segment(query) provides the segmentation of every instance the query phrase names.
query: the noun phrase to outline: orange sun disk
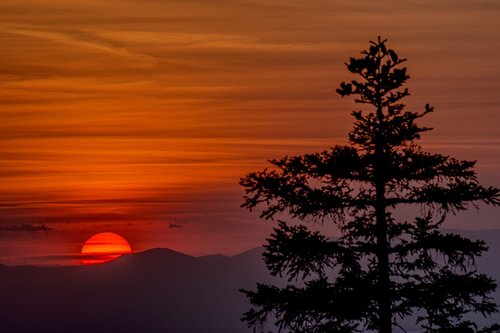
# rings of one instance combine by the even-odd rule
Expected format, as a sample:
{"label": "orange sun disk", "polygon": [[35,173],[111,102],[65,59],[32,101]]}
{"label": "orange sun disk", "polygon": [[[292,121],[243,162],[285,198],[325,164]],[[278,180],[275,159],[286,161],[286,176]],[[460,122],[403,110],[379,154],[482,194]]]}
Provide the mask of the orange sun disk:
{"label": "orange sun disk", "polygon": [[89,238],[82,247],[81,254],[82,263],[86,265],[91,264],[96,264],[108,262],[117,258],[124,254],[128,254],[133,253],[130,244],[124,238],[117,234],[109,232],[105,232],[96,234]]}

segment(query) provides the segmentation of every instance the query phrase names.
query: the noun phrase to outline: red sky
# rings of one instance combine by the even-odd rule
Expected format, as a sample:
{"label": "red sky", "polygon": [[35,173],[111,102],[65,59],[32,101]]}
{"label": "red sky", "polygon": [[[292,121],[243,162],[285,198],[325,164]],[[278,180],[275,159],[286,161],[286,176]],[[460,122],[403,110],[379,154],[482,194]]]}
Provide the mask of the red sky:
{"label": "red sky", "polygon": [[[239,208],[243,194],[237,183],[245,173],[263,168],[268,159],[326,149],[335,144],[345,143],[352,121],[349,113],[355,106],[348,100],[342,100],[334,91],[342,80],[351,79],[343,63],[366,47],[368,41],[382,35],[401,56],[408,58],[411,97],[407,101],[411,110],[422,110],[427,101],[436,107],[436,112],[423,121],[436,128],[420,142],[427,149],[478,161],[479,178],[486,184],[500,186],[500,20],[500,3],[494,0],[394,1],[375,2],[367,0],[353,2],[324,0],[237,0],[189,1],[3,0],[0,4],[0,157],[0,263],[68,263],[76,255],[87,238],[98,232],[113,231],[125,237],[137,251],[152,247],[168,247],[194,255],[217,253],[230,254],[263,244],[272,224],[258,220],[257,216]],[[448,228],[499,228],[498,211],[489,209],[448,220]],[[20,225],[46,226],[49,231]]]}

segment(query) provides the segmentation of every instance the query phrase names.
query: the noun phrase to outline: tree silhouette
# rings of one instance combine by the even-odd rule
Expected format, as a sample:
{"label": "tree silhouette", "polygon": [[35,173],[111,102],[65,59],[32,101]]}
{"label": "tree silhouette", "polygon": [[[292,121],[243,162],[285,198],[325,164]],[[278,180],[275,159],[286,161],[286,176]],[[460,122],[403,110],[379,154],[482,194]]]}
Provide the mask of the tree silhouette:
{"label": "tree silhouette", "polygon": [[[448,156],[424,152],[416,142],[422,133],[431,129],[417,125],[417,120],[434,110],[428,103],[422,113],[407,111],[401,101],[410,94],[404,85],[409,78],[406,68],[401,66],[406,60],[401,58],[379,38],[357,58],[350,58],[346,68],[359,79],[342,83],[337,91],[342,96],[355,96],[355,102],[363,105],[365,110],[351,112],[355,120],[347,146],[336,146],[324,152],[271,160],[272,167],[263,171],[249,174],[239,182],[246,190],[243,206],[251,210],[259,206],[264,206],[260,217],[273,220],[280,213],[286,213],[293,218],[303,221],[333,221],[341,233],[340,239],[332,240],[317,232],[312,232],[303,224],[290,225],[280,220],[265,248],[264,260],[272,275],[287,276],[289,284],[284,287],[258,284],[255,291],[244,291],[253,306],[242,318],[250,327],[261,328],[268,319],[273,320],[280,331],[316,333],[323,332],[352,332],[371,331],[390,333],[404,318],[411,319],[426,332],[497,332],[498,326],[480,330],[466,317],[470,313],[480,313],[485,316],[498,311],[489,294],[497,288],[493,279],[475,270],[475,259],[488,249],[483,241],[474,241],[453,233],[444,233],[439,229],[448,213],[454,214],[480,204],[500,205],[500,189],[479,185],[474,169],[475,162],[455,159]],[[395,220],[394,213],[399,206],[420,205],[420,215],[411,220]]]}

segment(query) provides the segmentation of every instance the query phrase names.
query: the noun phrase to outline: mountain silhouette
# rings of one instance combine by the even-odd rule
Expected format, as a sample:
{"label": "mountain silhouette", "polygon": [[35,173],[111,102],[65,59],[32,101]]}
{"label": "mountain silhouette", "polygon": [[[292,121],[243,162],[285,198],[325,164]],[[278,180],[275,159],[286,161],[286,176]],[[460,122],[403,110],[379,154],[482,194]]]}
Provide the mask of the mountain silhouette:
{"label": "mountain silhouette", "polygon": [[[249,306],[246,299],[239,289],[254,289],[256,282],[279,284],[284,282],[270,276],[261,259],[263,248],[256,248],[234,256],[213,255],[200,257],[194,257],[168,249],[153,249],[121,257],[110,263],[90,266],[56,267],[10,266],[0,265],[0,332],[17,333],[47,332],[100,333],[116,332],[129,333],[135,332],[148,333],[236,333],[253,332],[239,319]],[[491,249],[478,262],[478,267],[500,282],[500,230],[462,232],[469,237],[486,240]],[[477,320],[486,323],[499,322],[498,317]],[[500,292],[495,293],[496,300],[500,302]]]}
{"label": "mountain silhouette", "polygon": [[243,287],[252,288],[256,282],[269,280],[268,274],[260,259],[261,248],[235,257],[216,255],[197,258],[167,249],[154,249],[122,257],[110,263],[92,266],[62,267],[0,266],[0,332],[118,332],[227,333],[247,332],[248,328],[238,319],[248,306],[246,299],[238,290]]}

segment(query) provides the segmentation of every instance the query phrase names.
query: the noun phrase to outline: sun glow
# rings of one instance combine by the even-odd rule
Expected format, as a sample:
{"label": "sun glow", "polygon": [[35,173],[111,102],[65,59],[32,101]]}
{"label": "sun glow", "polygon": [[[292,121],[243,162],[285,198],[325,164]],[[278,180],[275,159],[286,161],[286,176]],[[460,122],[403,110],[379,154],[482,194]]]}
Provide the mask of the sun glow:
{"label": "sun glow", "polygon": [[96,234],[89,238],[82,247],[81,254],[82,263],[86,265],[91,264],[96,264],[108,262],[117,258],[124,254],[128,254],[133,253],[130,244],[124,238],[117,234],[109,232],[105,232]]}

